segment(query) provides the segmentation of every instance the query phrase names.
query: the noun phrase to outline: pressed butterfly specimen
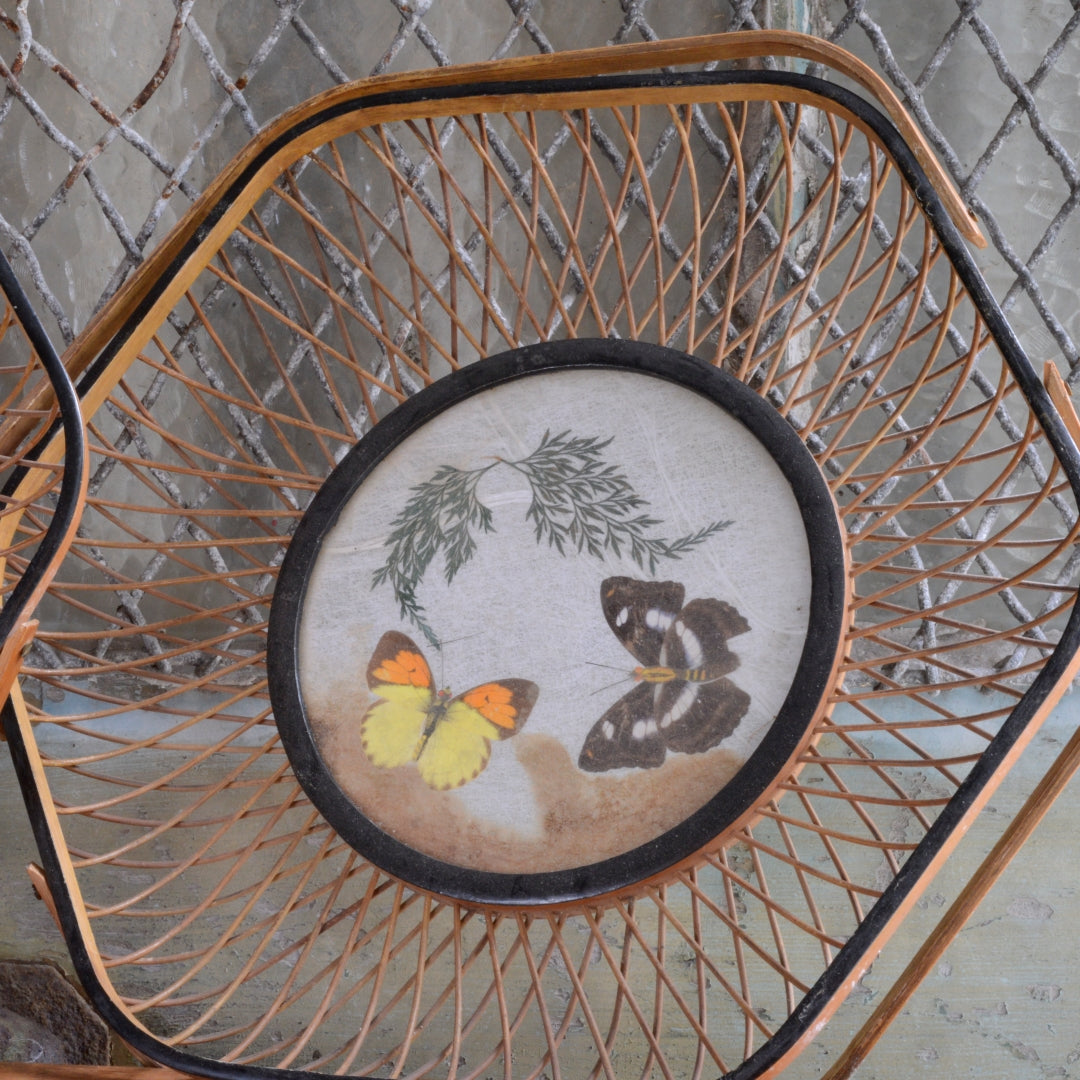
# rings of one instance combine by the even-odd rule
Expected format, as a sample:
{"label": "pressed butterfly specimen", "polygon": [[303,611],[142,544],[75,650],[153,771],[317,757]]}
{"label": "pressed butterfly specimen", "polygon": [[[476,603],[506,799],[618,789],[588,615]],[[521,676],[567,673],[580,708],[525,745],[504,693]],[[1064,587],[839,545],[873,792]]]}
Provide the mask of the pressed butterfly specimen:
{"label": "pressed butterfly specimen", "polygon": [[587,735],[578,762],[580,769],[596,772],[625,767],[653,768],[663,764],[668,750],[686,753],[703,753],[730,735],[749,708],[750,696],[725,677],[739,666],[739,658],[727,648],[727,639],[751,630],[746,620],[731,604],[715,599],[694,599],[684,605],[685,587],[677,582],[648,582],[625,577],[611,577],[601,583],[601,606],[607,623],[620,641],[641,664],[630,673],[636,685],[601,716]]}
{"label": "pressed butterfly specimen", "polygon": [[477,777],[489,761],[492,741],[506,739],[520,730],[540,693],[536,683],[518,678],[487,682],[454,697],[448,689],[436,689],[430,667],[416,644],[403,633],[391,631],[382,635],[367,667],[367,682],[378,699],[361,718],[360,737],[363,750],[374,765],[388,768],[415,762],[426,785],[440,791],[462,786]]}

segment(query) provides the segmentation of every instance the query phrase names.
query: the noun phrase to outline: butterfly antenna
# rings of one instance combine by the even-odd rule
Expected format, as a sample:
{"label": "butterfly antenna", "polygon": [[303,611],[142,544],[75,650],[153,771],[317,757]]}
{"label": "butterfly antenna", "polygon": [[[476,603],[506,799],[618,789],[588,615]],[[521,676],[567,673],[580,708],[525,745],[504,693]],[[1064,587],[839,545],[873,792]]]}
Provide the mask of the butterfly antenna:
{"label": "butterfly antenna", "polygon": [[438,639],[435,644],[440,658],[440,665],[439,684],[442,688],[446,686],[445,673],[445,653],[443,647],[480,636],[481,632],[470,634],[451,639]]}
{"label": "butterfly antenna", "polygon": [[626,668],[614,665],[590,661],[585,661],[586,665],[602,668],[608,670],[618,671],[623,673],[623,677],[615,682],[608,684],[590,692],[590,696],[594,696],[607,690],[633,679],[633,673],[627,673]]}
{"label": "butterfly antenna", "polygon": [[598,688],[591,692],[589,696],[594,696],[612,688],[619,686],[627,682],[632,680],[632,676],[627,676],[617,681]]}
{"label": "butterfly antenna", "polygon": [[463,641],[469,640],[473,638],[481,636],[481,632],[479,631],[473,634],[465,635],[451,639],[439,639],[437,642],[437,647],[441,650],[443,646],[454,644]]}

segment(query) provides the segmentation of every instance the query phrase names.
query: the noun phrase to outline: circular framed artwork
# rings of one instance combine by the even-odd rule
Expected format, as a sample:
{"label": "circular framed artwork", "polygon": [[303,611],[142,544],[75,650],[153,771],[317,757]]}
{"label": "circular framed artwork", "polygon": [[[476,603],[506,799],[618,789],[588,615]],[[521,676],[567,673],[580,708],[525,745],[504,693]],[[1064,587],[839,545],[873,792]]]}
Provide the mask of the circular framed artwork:
{"label": "circular framed artwork", "polygon": [[272,705],[285,747],[300,783],[336,831],[373,864],[425,891],[485,905],[559,903],[633,888],[720,841],[790,769],[833,687],[846,605],[843,542],[831,495],[811,455],[790,425],[747,387],[713,367],[676,351],[635,342],[577,340],[517,349],[462,369],[415,395],[374,426],[331,474],[305,513],[284,561],[272,606],[268,662]]}

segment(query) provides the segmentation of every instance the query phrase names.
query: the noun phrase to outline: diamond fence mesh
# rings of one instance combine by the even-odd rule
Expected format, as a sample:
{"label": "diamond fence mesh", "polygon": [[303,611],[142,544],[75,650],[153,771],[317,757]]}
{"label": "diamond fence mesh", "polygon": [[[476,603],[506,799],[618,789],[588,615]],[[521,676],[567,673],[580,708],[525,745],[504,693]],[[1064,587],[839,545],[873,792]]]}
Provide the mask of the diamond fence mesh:
{"label": "diamond fence mesh", "polygon": [[1080,191],[1074,104],[1080,57],[1074,42],[1080,15],[1069,2],[1045,3],[1021,13],[1013,5],[963,0],[916,7],[864,0],[811,4],[801,1],[660,3],[656,0],[585,4],[513,0],[485,0],[467,6],[404,0],[345,5],[319,0],[244,0],[227,4],[186,1],[131,10],[127,4],[6,4],[0,11],[4,41],[0,71],[5,83],[0,126],[8,172],[0,202],[0,233],[60,340],[68,344],[93,311],[114,292],[232,154],[271,117],[323,88],[368,74],[580,47],[768,25],[817,32],[871,62],[891,81],[980,219],[992,243],[981,262],[1000,301],[1014,321],[1033,360],[1053,357],[1069,367],[1070,382],[1080,376],[1076,317],[1069,290],[1069,257]]}

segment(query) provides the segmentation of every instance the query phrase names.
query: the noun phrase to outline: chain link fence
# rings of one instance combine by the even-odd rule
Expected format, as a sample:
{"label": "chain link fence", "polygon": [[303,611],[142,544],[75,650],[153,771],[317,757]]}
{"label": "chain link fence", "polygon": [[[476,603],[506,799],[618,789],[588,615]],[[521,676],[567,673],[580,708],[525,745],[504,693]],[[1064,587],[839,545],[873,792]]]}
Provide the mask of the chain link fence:
{"label": "chain link fence", "polygon": [[66,345],[195,199],[216,172],[269,118],[323,88],[368,74],[562,49],[766,25],[809,30],[835,41],[874,64],[893,83],[983,225],[992,245],[981,259],[983,270],[1035,363],[1053,358],[1068,367],[1070,382],[1080,377],[1079,330],[1071,286],[1080,180],[1074,117],[1080,58],[1075,39],[1080,13],[1065,0],[1024,6],[964,0],[919,8],[870,0],[807,4],[802,0],[663,4],[656,0],[603,0],[585,5],[533,0],[483,0],[467,7],[423,0],[389,0],[348,6],[323,0],[243,0],[226,4],[180,0],[132,9],[121,3],[20,4],[0,8],[4,94],[0,122],[7,172],[0,204],[0,234],[59,341]]}

